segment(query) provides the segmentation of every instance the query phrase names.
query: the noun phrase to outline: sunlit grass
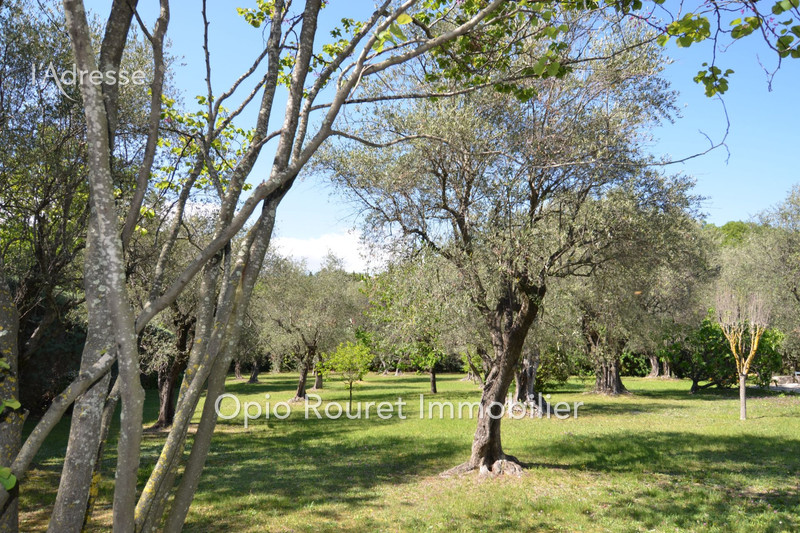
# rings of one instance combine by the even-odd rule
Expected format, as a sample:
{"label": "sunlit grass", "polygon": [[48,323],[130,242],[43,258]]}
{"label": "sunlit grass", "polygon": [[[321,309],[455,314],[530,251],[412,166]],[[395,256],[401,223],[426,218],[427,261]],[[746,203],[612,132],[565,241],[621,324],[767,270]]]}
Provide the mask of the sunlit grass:
{"label": "sunlit grass", "polygon": [[[633,395],[614,398],[585,394],[585,385],[576,379],[552,394],[552,401],[583,402],[576,420],[537,419],[503,420],[503,448],[529,465],[524,476],[481,480],[475,476],[444,479],[437,474],[467,459],[475,420],[419,418],[419,394],[427,400],[477,401],[478,387],[453,375],[440,376],[439,395],[429,395],[427,376],[382,377],[372,374],[355,389],[354,401],[395,402],[402,395],[406,419],[379,420],[373,410],[369,420],[304,418],[303,405],[298,403],[289,419],[252,420],[245,431],[241,412],[238,418],[221,422],[185,531],[594,531],[800,531],[800,397],[751,393],[748,421],[739,421],[736,391],[687,395],[688,381],[624,379]],[[23,531],[44,530],[58,479],[68,425],[63,424],[40,454],[23,490]],[[227,389],[242,401],[274,404],[293,397],[295,376],[268,375],[257,386],[230,380]],[[104,463],[105,482],[92,525],[99,532],[108,527],[114,460],[113,442]],[[142,482],[151,469],[164,434],[146,434]],[[347,390],[335,381],[319,392],[325,402],[347,403]],[[147,416],[152,422],[157,408],[155,394],[148,394]]]}

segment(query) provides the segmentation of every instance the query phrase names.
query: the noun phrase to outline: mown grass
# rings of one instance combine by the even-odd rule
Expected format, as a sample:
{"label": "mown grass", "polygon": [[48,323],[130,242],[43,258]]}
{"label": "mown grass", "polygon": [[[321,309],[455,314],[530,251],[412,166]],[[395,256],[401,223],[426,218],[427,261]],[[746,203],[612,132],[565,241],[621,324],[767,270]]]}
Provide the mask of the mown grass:
{"label": "mown grass", "polygon": [[[426,376],[383,377],[372,374],[356,388],[354,401],[395,401],[400,394],[409,403],[403,408],[407,419],[378,420],[372,412],[369,420],[306,420],[301,403],[286,420],[260,418],[244,430],[241,418],[221,422],[185,531],[503,531],[800,531],[800,397],[750,391],[749,421],[739,421],[736,391],[707,391],[691,397],[687,381],[624,379],[632,395],[613,398],[584,393],[585,384],[575,379],[552,394],[552,401],[583,402],[576,420],[537,419],[503,420],[503,447],[529,466],[522,477],[479,478],[473,475],[444,479],[437,474],[467,459],[475,420],[419,419],[419,393],[427,400],[477,401],[479,388],[455,375],[439,376],[439,394],[431,396]],[[22,531],[44,531],[60,473],[67,428],[64,422],[38,456],[35,468],[24,483],[22,501]],[[269,375],[258,386],[230,380],[227,389],[244,401],[275,404],[294,395],[295,376]],[[113,442],[104,463],[105,479],[92,525],[95,532],[108,529],[114,461]],[[141,481],[150,472],[164,434],[146,434]],[[320,393],[324,400],[346,403],[347,393],[340,383],[328,383]],[[154,393],[148,395],[146,418],[152,422],[157,407]]]}

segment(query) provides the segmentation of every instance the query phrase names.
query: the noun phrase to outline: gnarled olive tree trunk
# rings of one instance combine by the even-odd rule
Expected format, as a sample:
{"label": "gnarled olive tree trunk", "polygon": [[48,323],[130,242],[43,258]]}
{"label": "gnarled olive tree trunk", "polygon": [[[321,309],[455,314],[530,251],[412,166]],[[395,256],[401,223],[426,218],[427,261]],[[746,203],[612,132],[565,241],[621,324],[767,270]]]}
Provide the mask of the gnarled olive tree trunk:
{"label": "gnarled olive tree trunk", "polygon": [[253,361],[251,372],[248,381],[249,384],[255,384],[259,383],[258,376],[260,372],[260,365],[258,361]]}
{"label": "gnarled olive tree trunk", "polygon": [[620,373],[620,363],[618,357],[607,355],[598,355],[595,361],[595,368],[596,380],[594,392],[604,394],[615,395],[628,393],[621,380]]}
{"label": "gnarled olive tree trunk", "polygon": [[515,371],[520,361],[525,338],[537,317],[546,289],[543,283],[537,287],[531,287],[518,304],[507,300],[500,303],[496,311],[487,313],[485,317],[491,333],[493,348],[493,357],[490,370],[485,379],[479,404],[477,427],[475,432],[469,461],[446,472],[442,475],[449,475],[462,473],[478,469],[481,475],[492,474],[519,474],[523,468],[516,458],[504,452],[501,439],[501,423],[510,386],[515,376]]}
{"label": "gnarled olive tree trunk", "polygon": [[522,360],[515,377],[516,384],[516,388],[513,401],[525,404],[534,409],[537,414],[541,415],[551,412],[551,408],[548,402],[543,398],[538,397],[539,391],[536,390],[536,378],[540,362],[540,354],[537,348],[526,354]]}
{"label": "gnarled olive tree trunk", "polygon": [[648,354],[648,359],[651,369],[647,377],[652,378],[658,377],[660,373],[660,363],[657,355],[652,354]]}
{"label": "gnarled olive tree trunk", "polygon": [[300,402],[305,400],[307,396],[306,389],[307,379],[311,364],[304,360],[301,363],[300,374],[296,391],[295,397],[290,402]]}

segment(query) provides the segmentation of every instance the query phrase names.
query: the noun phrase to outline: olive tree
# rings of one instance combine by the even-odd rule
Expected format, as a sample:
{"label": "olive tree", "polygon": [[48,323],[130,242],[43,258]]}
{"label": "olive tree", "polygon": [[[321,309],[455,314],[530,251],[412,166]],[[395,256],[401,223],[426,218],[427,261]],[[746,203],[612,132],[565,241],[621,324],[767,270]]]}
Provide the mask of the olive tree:
{"label": "olive tree", "polygon": [[[469,461],[452,472],[479,469],[482,473],[518,472],[520,463],[501,448],[499,409],[504,403],[528,333],[543,307],[549,279],[588,274],[622,242],[632,239],[638,228],[631,222],[639,217],[659,217],[672,182],[650,170],[637,142],[647,128],[669,113],[672,96],[659,74],[660,55],[642,36],[623,26],[614,28],[619,37],[572,45],[612,59],[576,65],[572,73],[529,85],[535,97],[526,102],[487,91],[448,100],[424,101],[366,114],[347,134],[352,141],[333,148],[325,163],[339,183],[366,211],[366,228],[379,238],[393,237],[397,243],[430,249],[451,263],[459,275],[460,288],[467,293],[491,339],[492,351],[486,355],[489,371],[482,390],[481,411]],[[569,61],[569,50],[564,50],[563,65]],[[637,38],[640,46],[628,47]]]}
{"label": "olive tree", "polygon": [[772,283],[773,317],[774,323],[787,333],[783,348],[787,366],[786,370],[793,372],[800,370],[800,345],[797,340],[800,330],[800,186],[795,185],[783,201],[762,213],[759,218],[765,230],[755,237],[753,253],[758,256],[758,270],[765,270]]}
{"label": "olive tree", "polygon": [[580,321],[586,349],[595,368],[595,392],[609,394],[618,394],[627,392],[621,380],[621,354],[625,352],[650,356],[652,368],[659,369],[657,350],[674,341],[670,337],[684,324],[694,324],[699,318],[701,290],[710,277],[711,269],[708,263],[709,242],[703,238],[699,224],[690,216],[698,203],[686,194],[691,181],[678,182],[682,184],[665,197],[672,208],[666,204],[661,217],[643,217],[635,223],[640,230],[608,261],[599,266],[585,283],[572,283],[572,290],[580,312]]}
{"label": "olive tree", "polygon": [[399,360],[406,360],[412,365],[430,374],[430,393],[437,393],[436,376],[436,366],[442,359],[446,349],[445,331],[455,327],[453,319],[456,312],[453,308],[449,266],[434,255],[419,254],[415,257],[390,265],[386,271],[369,280],[368,291],[370,302],[368,313],[377,326],[374,338],[378,351],[394,353]]}
{"label": "olive tree", "polygon": [[366,307],[366,299],[360,291],[361,283],[358,277],[346,272],[340,260],[329,254],[319,272],[308,273],[304,263],[276,256],[269,261],[262,282],[256,290],[253,314],[268,337],[271,350],[281,354],[290,354],[295,360],[300,374],[294,401],[303,401],[306,397],[307,378],[313,368],[321,363],[326,353],[332,352],[338,345],[354,338],[361,317]]}

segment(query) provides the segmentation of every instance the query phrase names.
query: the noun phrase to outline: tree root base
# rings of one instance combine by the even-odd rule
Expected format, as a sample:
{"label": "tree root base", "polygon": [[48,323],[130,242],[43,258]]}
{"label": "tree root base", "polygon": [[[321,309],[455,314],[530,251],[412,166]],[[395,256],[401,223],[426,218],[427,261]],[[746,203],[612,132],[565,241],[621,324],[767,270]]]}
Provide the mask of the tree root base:
{"label": "tree root base", "polygon": [[593,394],[597,394],[610,396],[633,395],[630,391],[626,389],[620,391],[606,390],[602,390],[594,389],[590,392]]}
{"label": "tree root base", "polygon": [[506,455],[503,459],[496,460],[489,468],[486,464],[476,465],[468,461],[446,471],[440,474],[440,477],[446,478],[463,476],[478,470],[479,477],[494,477],[502,475],[514,475],[518,477],[524,473],[524,466],[515,457]]}

